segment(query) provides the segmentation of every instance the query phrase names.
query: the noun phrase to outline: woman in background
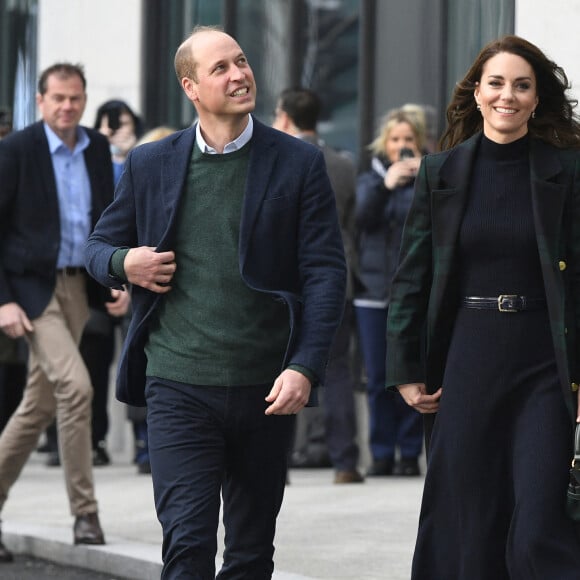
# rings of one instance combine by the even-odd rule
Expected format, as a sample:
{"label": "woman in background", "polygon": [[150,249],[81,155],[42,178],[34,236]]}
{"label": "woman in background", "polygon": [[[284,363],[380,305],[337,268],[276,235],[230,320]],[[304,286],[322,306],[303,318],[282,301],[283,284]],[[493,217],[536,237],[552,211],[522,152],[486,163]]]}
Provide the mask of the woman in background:
{"label": "woman in background", "polygon": [[356,205],[357,246],[361,281],[364,289],[355,296],[354,302],[359,334],[359,342],[366,374],[370,421],[370,446],[373,462],[368,472],[371,476],[395,475],[416,476],[420,474],[418,459],[422,451],[423,437],[422,418],[419,413],[407,406],[398,393],[388,392],[385,387],[385,356],[389,346],[386,340],[386,323],[390,297],[391,281],[397,264],[403,227],[413,196],[414,181],[424,146],[425,129],[418,116],[398,109],[390,112],[385,116],[378,135],[370,147],[374,154],[371,170],[360,175],[357,181]]}

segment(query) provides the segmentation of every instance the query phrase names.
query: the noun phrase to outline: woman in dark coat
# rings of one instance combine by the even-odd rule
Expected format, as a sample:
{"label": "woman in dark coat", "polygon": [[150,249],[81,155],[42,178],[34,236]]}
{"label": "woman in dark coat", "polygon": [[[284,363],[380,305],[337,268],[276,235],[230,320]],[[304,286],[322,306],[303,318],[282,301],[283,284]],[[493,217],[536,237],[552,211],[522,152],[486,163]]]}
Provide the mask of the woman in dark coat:
{"label": "woman in dark coat", "polygon": [[448,127],[441,141],[443,152],[425,157],[421,166],[402,244],[401,261],[392,288],[388,322],[387,385],[396,386],[409,405],[430,417],[428,465],[412,574],[412,580],[577,580],[580,576],[580,546],[573,522],[565,516],[565,498],[574,427],[578,412],[580,300],[580,127],[566,92],[568,85],[564,72],[532,44],[514,35],[487,44],[457,87],[447,111]]}
{"label": "woman in dark coat", "polygon": [[[408,407],[398,393],[388,392],[385,388],[386,321],[390,294],[391,281],[397,265],[403,227],[413,196],[414,179],[418,169],[425,136],[424,126],[416,116],[398,109],[388,113],[383,120],[378,135],[370,147],[374,154],[371,170],[360,175],[357,182],[355,215],[356,219],[359,272],[362,290],[356,294],[354,302],[359,334],[360,348],[366,372],[370,426],[369,440],[373,462],[367,474],[377,476],[397,474],[407,476],[420,475],[418,460],[423,444],[423,428],[420,414]],[[395,463],[396,454],[400,460]]]}

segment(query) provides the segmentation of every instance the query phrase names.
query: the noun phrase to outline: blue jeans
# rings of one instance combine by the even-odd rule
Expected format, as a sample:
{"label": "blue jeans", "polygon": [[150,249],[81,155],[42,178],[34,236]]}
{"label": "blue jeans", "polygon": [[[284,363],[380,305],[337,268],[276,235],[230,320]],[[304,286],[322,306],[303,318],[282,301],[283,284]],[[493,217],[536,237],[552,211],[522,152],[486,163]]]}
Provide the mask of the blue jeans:
{"label": "blue jeans", "polygon": [[287,456],[296,416],[265,416],[267,404],[264,399],[272,384],[236,387],[201,386],[148,377],[146,387],[149,451],[156,509],[163,531],[163,580],[176,579],[214,580],[215,574],[215,561],[221,494],[223,498],[223,520],[225,528],[224,564],[217,577],[221,580],[239,580],[246,578],[269,580],[273,572],[273,561],[275,524],[282,502],[286,482]]}
{"label": "blue jeans", "polygon": [[401,457],[410,459],[417,458],[422,451],[423,439],[423,423],[421,415],[406,404],[398,393],[387,391],[385,387],[386,373],[385,364],[387,344],[386,335],[387,309],[356,306],[356,313],[359,335],[360,348],[366,372],[369,409],[370,437],[370,448],[374,460],[389,460],[394,458],[396,448],[399,447]]}

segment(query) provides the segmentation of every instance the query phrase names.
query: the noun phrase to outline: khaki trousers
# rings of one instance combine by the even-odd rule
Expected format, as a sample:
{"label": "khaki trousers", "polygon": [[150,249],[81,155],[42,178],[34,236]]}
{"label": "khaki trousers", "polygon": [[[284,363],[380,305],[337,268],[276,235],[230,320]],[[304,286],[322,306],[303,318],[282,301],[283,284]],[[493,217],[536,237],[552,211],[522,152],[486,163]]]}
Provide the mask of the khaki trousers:
{"label": "khaki trousers", "polygon": [[91,404],[93,391],[88,372],[79,353],[78,345],[89,314],[86,294],[84,274],[69,275],[58,272],[54,295],[43,313],[32,322],[34,331],[27,336],[29,347],[29,365],[27,382],[21,402],[0,436],[0,510],[4,504],[11,488],[38,442],[39,436],[57,415],[59,447],[71,512],[75,516],[98,511],[93,482],[91,432]]}

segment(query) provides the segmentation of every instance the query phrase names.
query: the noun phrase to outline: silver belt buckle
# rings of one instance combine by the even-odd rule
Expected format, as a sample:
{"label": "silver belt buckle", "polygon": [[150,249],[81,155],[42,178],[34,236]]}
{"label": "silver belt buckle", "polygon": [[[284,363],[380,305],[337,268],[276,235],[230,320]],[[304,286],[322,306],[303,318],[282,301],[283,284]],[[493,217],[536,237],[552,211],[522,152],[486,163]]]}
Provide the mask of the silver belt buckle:
{"label": "silver belt buckle", "polygon": [[498,310],[501,312],[517,312],[518,310],[514,303],[518,299],[518,295],[507,295],[503,294],[498,296]]}

